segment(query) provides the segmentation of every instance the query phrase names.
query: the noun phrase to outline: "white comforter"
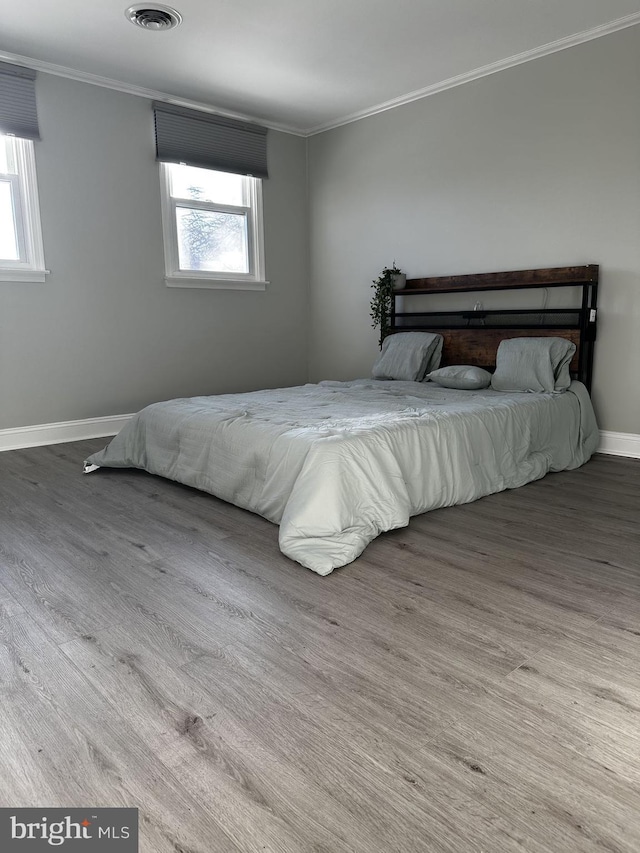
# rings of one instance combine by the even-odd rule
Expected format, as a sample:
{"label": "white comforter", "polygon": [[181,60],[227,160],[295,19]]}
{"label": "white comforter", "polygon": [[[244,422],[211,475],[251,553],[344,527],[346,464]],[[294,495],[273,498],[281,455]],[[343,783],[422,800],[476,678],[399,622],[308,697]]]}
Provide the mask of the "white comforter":
{"label": "white comforter", "polygon": [[410,516],[435,508],[472,501],[484,495],[524,484],[554,471],[578,467],[588,459],[597,446],[598,432],[588,394],[576,381],[564,395],[445,390],[431,383],[360,380],[348,383],[331,382],[267,391],[176,400],[150,405],[132,419],[106,449],[88,458],[86,471],[100,466],[141,468],[203,490],[259,514],[280,525],[281,552],[323,576],[355,559],[380,532],[408,525]]}

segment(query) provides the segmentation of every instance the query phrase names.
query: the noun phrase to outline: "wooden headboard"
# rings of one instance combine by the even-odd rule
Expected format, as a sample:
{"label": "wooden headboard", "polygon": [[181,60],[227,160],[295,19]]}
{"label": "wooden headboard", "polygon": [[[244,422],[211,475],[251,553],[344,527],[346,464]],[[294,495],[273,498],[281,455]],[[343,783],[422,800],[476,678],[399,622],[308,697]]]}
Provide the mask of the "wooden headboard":
{"label": "wooden headboard", "polygon": [[[555,336],[567,338],[576,344],[576,352],[571,364],[572,376],[591,388],[595,335],[599,265],[581,266],[408,279],[405,288],[394,292],[389,333],[404,331],[434,331],[444,336],[442,366],[453,364],[472,364],[490,369],[495,368],[496,352],[500,341],[507,338],[538,336]],[[508,291],[560,287],[581,287],[580,305],[556,308],[431,311],[397,311],[397,297],[403,297],[407,308],[407,297],[457,293],[481,294],[490,291]]]}

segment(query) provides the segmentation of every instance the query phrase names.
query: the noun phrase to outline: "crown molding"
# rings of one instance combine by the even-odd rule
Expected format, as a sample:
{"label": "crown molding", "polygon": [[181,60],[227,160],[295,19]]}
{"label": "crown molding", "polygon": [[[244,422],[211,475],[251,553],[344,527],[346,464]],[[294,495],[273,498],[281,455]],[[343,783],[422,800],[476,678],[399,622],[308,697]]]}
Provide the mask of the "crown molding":
{"label": "crown molding", "polygon": [[268,121],[258,117],[219,108],[212,104],[189,99],[86,72],[29,57],[0,50],[0,60],[16,63],[38,71],[152,100],[162,101],[184,107],[217,114],[225,117],[258,123],[270,129],[306,138],[352,123],[499,72],[636,25],[640,24],[640,12],[638,12],[506,58],[475,69],[331,121],[305,129]]}
{"label": "crown molding", "polygon": [[151,100],[160,101],[188,108],[212,113],[229,118],[256,123],[273,130],[304,137],[308,134],[302,129],[267,121],[258,117],[219,108],[212,104],[187,99],[174,95],[128,83],[25,56],[0,50],[0,60],[18,64],[40,72],[98,86]]}
{"label": "crown molding", "polygon": [[433,95],[493,74],[578,45],[627,28],[640,24],[640,12],[615,20],[603,25],[560,39],[522,53],[517,54],[415,91],[406,94],[324,124],[307,129],[305,136],[310,137],[326,131],[340,127]]}

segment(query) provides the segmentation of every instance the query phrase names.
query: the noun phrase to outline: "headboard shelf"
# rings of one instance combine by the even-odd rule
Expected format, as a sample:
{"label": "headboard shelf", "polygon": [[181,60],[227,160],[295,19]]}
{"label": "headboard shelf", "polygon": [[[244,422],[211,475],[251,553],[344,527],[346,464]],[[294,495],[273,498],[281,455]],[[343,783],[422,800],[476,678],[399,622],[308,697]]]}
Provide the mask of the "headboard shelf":
{"label": "headboard shelf", "polygon": [[[518,337],[549,336],[565,337],[575,343],[577,349],[571,364],[572,375],[590,388],[591,384],[596,323],[599,265],[587,265],[454,276],[407,279],[406,287],[393,293],[389,333],[405,331],[436,331],[444,337],[442,365],[471,364],[488,368],[495,367],[496,352],[501,340]],[[581,292],[580,304],[549,308],[495,309],[435,311],[396,311],[397,299],[413,297],[467,292],[506,291],[553,287],[579,287]],[[568,295],[575,301],[575,293]]]}
{"label": "headboard shelf", "polygon": [[408,279],[402,294],[411,291],[415,294],[447,293],[492,290],[509,290],[554,287],[566,287],[598,282],[598,265],[580,266],[475,274]]}
{"label": "headboard shelf", "polygon": [[425,312],[395,312],[396,327],[407,330],[408,326],[405,321],[413,321],[421,317],[429,318],[431,328],[440,324],[447,326],[453,323],[457,326],[464,327],[485,326],[511,328],[515,325],[519,328],[539,328],[542,323],[559,327],[580,328],[581,312],[579,308],[547,308],[543,309],[515,309],[443,311]]}

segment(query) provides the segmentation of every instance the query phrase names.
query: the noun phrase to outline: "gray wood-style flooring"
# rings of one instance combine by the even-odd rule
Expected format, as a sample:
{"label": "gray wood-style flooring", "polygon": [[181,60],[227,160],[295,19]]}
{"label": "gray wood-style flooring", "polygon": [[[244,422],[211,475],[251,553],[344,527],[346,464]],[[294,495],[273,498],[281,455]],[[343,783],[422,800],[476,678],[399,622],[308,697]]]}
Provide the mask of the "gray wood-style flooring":
{"label": "gray wood-style flooring", "polygon": [[136,806],[140,809],[141,851],[148,853],[412,853],[597,853],[638,853],[640,842],[640,462],[598,456],[580,470],[554,475],[514,491],[414,518],[408,528],[383,535],[354,563],[322,579],[279,554],[276,526],[211,497],[137,471],[105,470],[83,477],[81,460],[104,440],[0,453],[0,806]]}

